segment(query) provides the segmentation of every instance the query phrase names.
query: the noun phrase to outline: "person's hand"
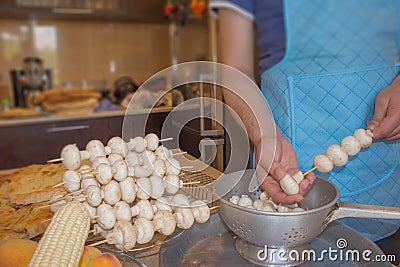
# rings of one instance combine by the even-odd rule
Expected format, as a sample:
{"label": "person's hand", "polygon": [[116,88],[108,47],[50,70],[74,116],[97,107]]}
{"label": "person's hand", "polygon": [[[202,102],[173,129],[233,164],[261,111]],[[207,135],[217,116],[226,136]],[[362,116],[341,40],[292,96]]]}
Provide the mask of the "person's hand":
{"label": "person's hand", "polygon": [[265,190],[275,201],[285,204],[290,204],[302,201],[304,194],[310,190],[315,180],[315,176],[313,172],[306,175],[300,185],[300,193],[293,195],[287,195],[281,188],[279,182],[286,174],[294,175],[299,169],[295,152],[292,146],[288,140],[279,135],[277,138],[277,146],[274,160],[268,174],[266,170],[269,167],[264,165],[263,159],[259,158],[258,150],[256,145],[257,157],[257,161],[261,168],[257,168],[257,174],[260,179],[264,179],[260,187]]}
{"label": "person's hand", "polygon": [[375,106],[374,115],[372,119],[367,121],[367,129],[371,130],[374,135],[374,139],[378,139],[383,138],[389,141],[400,139],[400,78],[397,78],[392,84],[385,88],[380,91],[375,100]]}

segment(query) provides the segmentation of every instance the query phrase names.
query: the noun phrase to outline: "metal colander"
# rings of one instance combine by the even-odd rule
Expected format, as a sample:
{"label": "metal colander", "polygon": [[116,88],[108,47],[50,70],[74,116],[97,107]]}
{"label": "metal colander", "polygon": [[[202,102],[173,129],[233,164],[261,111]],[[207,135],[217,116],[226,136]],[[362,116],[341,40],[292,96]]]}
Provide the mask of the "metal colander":
{"label": "metal colander", "polygon": [[331,221],[344,217],[392,219],[400,220],[400,208],[346,203],[337,203],[339,196],[339,192],[336,186],[328,180],[318,177],[317,178],[312,189],[308,192],[304,199],[299,205],[307,211],[299,212],[270,212],[254,210],[236,205],[229,202],[229,198],[234,195],[239,195],[246,194],[254,200],[259,198],[262,191],[257,190],[249,194],[249,186],[251,179],[255,174],[255,170],[240,171],[242,172],[232,173],[221,177],[214,183],[214,192],[220,199],[219,207],[221,218],[234,233],[247,242],[260,246],[267,246],[273,248],[278,248],[297,247],[308,243],[320,234]]}

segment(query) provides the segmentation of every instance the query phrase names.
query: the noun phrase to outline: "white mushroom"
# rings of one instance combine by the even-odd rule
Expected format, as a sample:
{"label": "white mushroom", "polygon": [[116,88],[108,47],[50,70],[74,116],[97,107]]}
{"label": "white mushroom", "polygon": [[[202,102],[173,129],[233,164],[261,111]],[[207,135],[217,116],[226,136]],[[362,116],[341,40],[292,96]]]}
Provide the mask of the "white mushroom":
{"label": "white mushroom", "polygon": [[109,230],[112,229],[116,222],[116,218],[114,210],[112,206],[108,204],[102,203],[104,204],[100,204],[97,208],[97,217],[98,215],[97,221],[100,226],[105,230]]}
{"label": "white mushroom", "polygon": [[154,171],[154,169],[152,168],[148,168],[152,166],[141,166],[137,165],[133,167],[134,171],[134,176],[138,178],[149,177]]}
{"label": "white mushroom", "polygon": [[117,221],[125,220],[126,221],[130,221],[132,217],[131,207],[125,202],[123,201],[119,201],[114,205],[114,209]]}
{"label": "white mushroom", "polygon": [[372,143],[373,139],[373,133],[369,130],[362,129],[358,129],[354,132],[353,136],[358,139],[360,143],[362,148],[366,148],[370,146]]}
{"label": "white mushroom", "polygon": [[277,212],[291,212],[292,210],[291,208],[284,205],[279,205],[277,210],[279,211]]}
{"label": "white mushroom", "polygon": [[313,162],[314,166],[317,166],[317,170],[322,173],[326,173],[330,172],[333,168],[333,163],[326,155],[322,154],[319,154],[315,156]]}
{"label": "white mushroom", "polygon": [[270,199],[270,197],[266,191],[264,191],[260,194],[259,199],[261,200],[265,200]]}
{"label": "white mushroom", "polygon": [[128,166],[133,167],[137,165],[140,165],[139,160],[138,154],[135,152],[130,152],[126,155],[125,160],[126,161]]}
{"label": "white mushroom", "polygon": [[148,166],[153,165],[153,164],[156,159],[156,154],[155,156],[154,152],[147,150],[145,150],[142,154],[141,152],[141,156],[143,160],[143,163],[141,163],[145,166]]}
{"label": "white mushroom", "polygon": [[151,196],[152,198],[157,199],[161,197],[164,193],[164,182],[160,177],[156,176],[152,176],[148,179],[150,179],[152,185],[152,189]]}
{"label": "white mushroom", "polygon": [[164,161],[171,157],[172,157],[172,152],[167,148],[161,145],[161,146],[158,147],[155,151],[155,155],[160,159],[164,160]]}
{"label": "white mushroom", "polygon": [[299,193],[300,188],[299,187],[298,183],[296,181],[291,175],[287,174],[279,181],[279,182],[282,189],[286,194],[291,195]]}
{"label": "white mushroom", "polygon": [[152,185],[150,179],[146,178],[137,178],[136,181],[138,188],[137,194],[137,198],[146,200],[150,198],[152,191]]}
{"label": "white mushroom", "polygon": [[89,152],[90,156],[90,160],[92,163],[94,159],[99,156],[105,157],[106,156],[106,152],[103,143],[99,140],[92,140],[88,142],[86,146],[86,150]]}
{"label": "white mushroom", "polygon": [[171,157],[165,161],[166,169],[167,176],[168,175],[179,175],[181,170],[181,167],[179,161]]}
{"label": "white mushroom", "polygon": [[100,157],[96,157],[93,161],[92,163],[92,167],[95,171],[97,169],[100,164],[105,164],[111,166],[110,162],[109,161],[106,157],[102,156],[98,156]]}
{"label": "white mushroom", "polygon": [[234,204],[237,205],[240,199],[240,197],[236,195],[232,195],[234,196],[230,197],[229,201]]}
{"label": "white mushroom", "polygon": [[165,192],[169,194],[176,194],[181,186],[181,181],[177,175],[172,174],[166,176],[164,182]]}
{"label": "white mushroom", "polygon": [[348,159],[348,155],[343,148],[336,144],[333,144],[328,147],[326,151],[326,155],[332,162],[335,166],[343,166],[347,163]]}
{"label": "white mushroom", "polygon": [[175,208],[173,216],[174,216],[178,227],[182,229],[188,229],[193,225],[194,221],[194,217],[192,212],[190,208]]}
{"label": "white mushroom", "polygon": [[155,204],[154,204],[157,210],[157,211],[162,210],[166,210],[172,212],[172,208],[170,203],[167,198],[163,197],[159,197],[155,202]]}
{"label": "white mushroom", "polygon": [[153,163],[154,172],[151,174],[154,175],[161,177],[161,178],[164,177],[164,176],[166,172],[166,166],[164,160],[157,158]]}
{"label": "white mushroom", "polygon": [[188,197],[183,194],[177,194],[173,196],[170,202],[174,209],[178,207],[181,207],[190,208],[190,202],[188,198]]}
{"label": "white mushroom", "polygon": [[253,207],[257,210],[261,210],[262,207],[264,203],[264,201],[260,199],[258,199],[253,202]]}
{"label": "white mushroom", "polygon": [[159,139],[157,135],[153,133],[150,133],[146,135],[144,139],[146,140],[147,144],[147,150],[154,151],[157,149],[159,143]]}
{"label": "white mushroom", "polygon": [[199,223],[203,223],[207,221],[209,219],[210,215],[210,210],[207,204],[200,200],[196,200],[191,203],[192,212],[194,217],[195,221]]}
{"label": "white mushroom", "polygon": [[297,172],[292,176],[295,181],[299,184],[301,183],[301,182],[304,178],[303,173],[300,171]]}
{"label": "white mushroom", "polygon": [[115,225],[112,232],[107,234],[105,238],[108,239],[113,239],[107,243],[112,244],[117,248],[117,249],[125,251],[129,250],[135,247],[137,241],[138,231],[137,227],[133,226],[130,222],[126,221],[118,221]]}
{"label": "white mushroom", "polygon": [[134,151],[135,147],[136,147],[136,143],[134,139],[133,138],[129,138],[131,139],[127,142],[127,147],[129,151]]}
{"label": "white mushroom", "polygon": [[108,141],[107,146],[110,148],[111,152],[111,153],[118,154],[119,154],[124,157],[128,152],[128,147],[121,137],[116,136],[114,137],[113,137]]}
{"label": "white mushroom", "polygon": [[80,167],[81,161],[81,157],[80,152],[76,144],[71,144],[64,146],[61,152],[61,156],[63,165],[69,170],[76,170]]}
{"label": "white mushroom", "polygon": [[138,136],[133,139],[135,143],[135,149],[134,147],[135,152],[140,153],[144,152],[146,149],[147,145],[147,141],[141,137]]}
{"label": "white mushroom", "polygon": [[176,223],[175,218],[171,212],[166,210],[158,210],[154,215],[153,220],[154,230],[164,235],[170,235],[175,231],[176,227]]}
{"label": "white mushroom", "polygon": [[136,219],[134,223],[134,226],[136,226],[138,230],[137,243],[140,244],[144,244],[148,242],[153,238],[154,234],[154,226],[152,222],[148,219],[146,218],[140,217]]}
{"label": "white mushroom", "polygon": [[80,174],[75,171],[71,170],[67,170],[63,175],[62,180],[64,183],[64,187],[67,192],[74,192],[80,189],[81,179]]}
{"label": "white mushroom", "polygon": [[140,200],[135,205],[131,207],[131,211],[132,217],[136,217],[135,216],[146,218],[150,220],[153,218],[154,212],[153,208],[152,206],[148,200]]}
{"label": "white mushroom", "polygon": [[124,159],[120,154],[116,154],[112,153],[113,154],[110,154],[107,158],[110,164],[110,165],[114,165],[114,163],[118,160],[124,160]]}
{"label": "white mushroom", "polygon": [[[66,200],[64,198],[64,194],[61,192],[56,192],[52,194],[50,198],[50,208],[53,213],[54,213],[62,206],[66,203]],[[63,198],[62,200],[58,200],[61,198]]]}
{"label": "white mushroom", "polygon": [[353,136],[348,136],[344,138],[343,138],[341,142],[341,146],[349,156],[354,156],[358,154],[360,152],[361,148],[361,144],[359,140]]}
{"label": "white mushroom", "polygon": [[96,177],[97,181],[101,184],[104,185],[109,183],[112,179],[114,174],[114,170],[111,166],[104,163],[101,163],[97,168],[95,171],[97,172]]}
{"label": "white mushroom", "polygon": [[87,196],[87,200],[86,198],[87,203],[93,207],[96,207],[101,204],[102,200],[102,194],[101,190],[98,186],[92,185],[91,185],[87,187],[85,191],[85,195]]}
{"label": "white mushroom", "polygon": [[276,210],[273,205],[270,201],[264,200],[259,210],[264,211],[275,212]]}
{"label": "white mushroom", "polygon": [[252,200],[248,195],[242,195],[237,204],[240,206],[247,207],[251,206],[253,205],[253,201]]}
{"label": "white mushroom", "polygon": [[[85,208],[88,212],[91,218],[95,218],[95,217],[97,214],[97,208],[95,207],[93,207],[86,202],[88,201],[83,201],[82,203]],[[95,219],[91,219],[92,224],[93,223],[97,222],[97,220]]]}
{"label": "white mushroom", "polygon": [[92,185],[93,186],[101,187],[100,186],[100,185],[96,179],[94,178],[88,178],[86,179],[82,179],[81,184],[81,189],[82,189],[86,190],[87,188],[88,187]]}
{"label": "white mushroom", "polygon": [[129,177],[123,181],[119,182],[121,191],[121,199],[127,203],[129,204],[134,202],[134,201],[136,197],[136,192],[138,191],[138,187],[135,183],[133,178]]}
{"label": "white mushroom", "polygon": [[297,207],[293,209],[292,212],[297,212],[306,211],[304,209],[300,207]]}
{"label": "white mushroom", "polygon": [[113,205],[117,203],[121,198],[121,190],[118,182],[117,182],[113,180],[108,183],[108,184],[104,186],[104,202],[108,204]]}
{"label": "white mushroom", "polygon": [[113,167],[115,171],[113,178],[118,181],[122,181],[126,179],[128,175],[128,169],[125,161],[121,159],[122,160],[117,160],[113,163]]}

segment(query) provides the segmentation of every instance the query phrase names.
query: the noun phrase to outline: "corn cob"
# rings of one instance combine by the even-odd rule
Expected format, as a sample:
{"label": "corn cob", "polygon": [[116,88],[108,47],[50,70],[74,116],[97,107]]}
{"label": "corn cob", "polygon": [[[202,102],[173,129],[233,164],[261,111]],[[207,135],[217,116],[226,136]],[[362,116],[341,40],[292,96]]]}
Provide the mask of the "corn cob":
{"label": "corn cob", "polygon": [[86,239],[87,239],[90,227],[90,217],[84,206],[80,203],[76,201],[72,201],[67,203],[59,209],[57,211],[54,215],[51,222],[45,232],[36,249],[28,267],[73,267],[78,266],[79,261],[83,251]]}

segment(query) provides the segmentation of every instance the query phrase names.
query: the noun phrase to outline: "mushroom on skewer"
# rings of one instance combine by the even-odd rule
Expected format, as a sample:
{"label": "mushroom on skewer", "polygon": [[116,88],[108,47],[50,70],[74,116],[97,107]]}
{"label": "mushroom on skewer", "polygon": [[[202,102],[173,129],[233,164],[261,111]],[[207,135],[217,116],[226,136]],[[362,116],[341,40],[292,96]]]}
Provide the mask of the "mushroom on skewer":
{"label": "mushroom on skewer", "polygon": [[170,235],[175,231],[176,227],[176,221],[171,211],[165,210],[158,210],[154,215],[153,219],[152,221],[154,226],[154,230],[164,235]]}
{"label": "mushroom on skewer", "polygon": [[116,222],[116,216],[113,208],[111,205],[104,203],[102,204],[100,204],[97,208],[97,214],[98,218],[97,219],[97,223],[105,230],[109,230],[113,228]]}
{"label": "mushroom on skewer", "polygon": [[121,199],[127,203],[130,204],[134,202],[136,198],[136,194],[138,190],[138,187],[134,181],[134,179],[130,177],[129,177],[123,181],[119,182],[121,191]]}
{"label": "mushroom on skewer", "polygon": [[117,249],[124,250],[124,251],[129,250],[135,247],[137,240],[138,235],[138,231],[137,227],[131,224],[130,222],[122,220],[117,222],[116,223],[111,233],[108,233],[105,238],[110,241],[107,242],[110,244],[114,244]]}

